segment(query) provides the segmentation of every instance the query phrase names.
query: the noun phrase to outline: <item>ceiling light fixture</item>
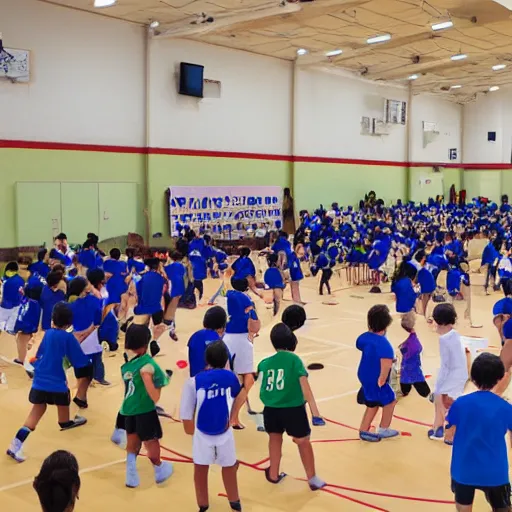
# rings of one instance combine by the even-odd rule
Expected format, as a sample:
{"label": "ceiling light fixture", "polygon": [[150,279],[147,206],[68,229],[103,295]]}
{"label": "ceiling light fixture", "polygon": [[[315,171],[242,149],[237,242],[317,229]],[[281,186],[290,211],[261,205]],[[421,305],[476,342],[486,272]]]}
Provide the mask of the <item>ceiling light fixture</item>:
{"label": "ceiling light fixture", "polygon": [[456,61],[463,60],[467,58],[467,55],[465,54],[455,54],[457,55],[453,55],[451,58],[452,61]]}
{"label": "ceiling light fixture", "polygon": [[451,89],[459,89],[463,86],[461,85],[454,85],[449,88]]}
{"label": "ceiling light fixture", "polygon": [[298,54],[296,55],[302,56],[307,54],[309,52],[305,49],[303,48],[299,48],[301,49],[298,49],[296,53]]}
{"label": "ceiling light fixture", "polygon": [[453,27],[453,22],[451,21],[444,21],[446,22],[442,22],[434,24],[431,25],[432,30],[437,31],[447,29]]}
{"label": "ceiling light fixture", "polygon": [[418,79],[418,75],[416,74],[412,74],[414,75],[410,75],[408,78],[408,80],[414,80]]}
{"label": "ceiling light fixture", "polygon": [[492,68],[494,71],[498,71],[506,68],[508,66],[505,64],[500,64],[492,66]]}
{"label": "ceiling light fixture", "polygon": [[328,52],[327,51],[325,55],[328,57],[333,57],[339,55],[343,53],[343,51],[339,49],[335,50],[333,50]]}
{"label": "ceiling light fixture", "polygon": [[104,8],[113,6],[116,4],[117,0],[94,0],[94,7],[97,8]]}
{"label": "ceiling light fixture", "polygon": [[391,35],[389,34],[384,34],[382,35],[381,35],[373,37],[367,39],[367,43],[370,44],[374,44],[388,41],[391,39]]}
{"label": "ceiling light fixture", "polygon": [[498,86],[493,86],[489,88],[489,92],[494,92],[499,90],[501,88]]}
{"label": "ceiling light fixture", "polygon": [[152,21],[149,26],[150,26],[151,29],[155,29],[159,27],[160,24],[159,21],[155,20],[156,21]]}

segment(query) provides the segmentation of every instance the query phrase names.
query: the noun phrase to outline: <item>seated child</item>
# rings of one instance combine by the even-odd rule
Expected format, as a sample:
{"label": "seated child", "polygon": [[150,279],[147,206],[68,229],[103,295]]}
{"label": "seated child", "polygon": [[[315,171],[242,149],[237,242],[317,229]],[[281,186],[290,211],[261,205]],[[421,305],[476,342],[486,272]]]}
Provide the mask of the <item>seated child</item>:
{"label": "seated child", "polygon": [[413,385],[419,395],[425,398],[430,395],[430,388],[425,379],[421,365],[421,353],[423,349],[421,344],[414,329],[416,318],[414,312],[410,312],[403,316],[401,321],[401,325],[404,330],[409,333],[408,338],[399,346],[402,356],[400,376],[400,386],[403,397],[409,394]]}
{"label": "seated child", "polygon": [[285,288],[284,276],[282,272],[278,267],[278,254],[274,253],[271,253],[267,256],[268,268],[265,272],[264,277],[265,285],[273,291],[273,313],[275,317],[278,314],[283,296],[283,291]]}
{"label": "seated child", "polygon": [[297,343],[297,339],[294,333],[285,324],[281,323],[273,327],[270,335],[276,354],[261,361],[258,366],[257,372],[261,379],[260,397],[265,407],[263,413],[265,430],[269,435],[269,448],[270,466],[265,469],[265,475],[268,482],[275,484],[279,483],[287,474],[280,472],[283,438],[284,431],[291,437],[298,448],[308,481],[311,490],[318,490],[327,484],[316,475],[314,453],[310,438],[311,431],[305,405],[307,401],[313,414],[313,418],[321,418],[315,399],[308,380],[308,374],[300,358],[294,353]]}
{"label": "seated child", "polygon": [[246,395],[235,374],[229,370],[225,369],[229,359],[229,353],[223,341],[219,340],[207,345],[205,353],[206,369],[191,377],[184,385],[181,402],[180,412],[185,432],[193,437],[194,480],[198,507],[200,512],[204,512],[209,509],[208,480],[209,465],[216,464],[221,466],[224,485],[231,510],[242,511],[237,481],[238,464],[236,455],[234,435],[231,426],[233,417],[244,403]]}
{"label": "seated child", "polygon": [[67,303],[58,303],[53,309],[52,320],[54,327],[47,331],[39,347],[34,364],[34,377],[28,400],[32,403],[32,409],[23,426],[19,429],[6,454],[18,462],[25,462],[25,457],[22,450],[23,445],[28,437],[36,428],[46,411],[48,405],[57,405],[58,421],[61,430],[67,430],[84,425],[87,420],[77,415],[74,419],[70,421],[70,394],[62,359],[67,358],[74,367],[77,379],[89,382],[92,377],[92,366],[88,357],[84,355],[78,342],[74,336],[66,331],[71,327],[73,320],[73,312]]}
{"label": "seated child", "polygon": [[[356,346],[362,353],[358,371],[358,376],[361,386],[357,399],[358,404],[367,406],[360,427],[360,439],[369,442],[378,442],[382,439],[399,436],[399,431],[390,428],[396,401],[395,394],[389,383],[390,374],[394,356],[393,348],[386,337],[386,332],[392,321],[388,307],[384,305],[375,305],[369,311],[367,316],[369,332],[360,335],[356,342]],[[379,408],[382,408],[382,416],[380,425],[376,433],[370,432],[370,428]]]}
{"label": "seated child", "polygon": [[125,396],[120,411],[127,437],[126,486],[130,488],[139,487],[140,481],[136,462],[143,443],[148,457],[153,465],[156,483],[160,484],[170,478],[173,472],[173,464],[161,460],[160,451],[160,440],[162,436],[162,431],[156,408],[156,404],[160,398],[162,388],[168,384],[169,380],[166,374],[148,353],[148,348],[151,338],[151,333],[146,325],[132,324],[127,330],[125,342],[127,361],[120,369],[125,386]]}

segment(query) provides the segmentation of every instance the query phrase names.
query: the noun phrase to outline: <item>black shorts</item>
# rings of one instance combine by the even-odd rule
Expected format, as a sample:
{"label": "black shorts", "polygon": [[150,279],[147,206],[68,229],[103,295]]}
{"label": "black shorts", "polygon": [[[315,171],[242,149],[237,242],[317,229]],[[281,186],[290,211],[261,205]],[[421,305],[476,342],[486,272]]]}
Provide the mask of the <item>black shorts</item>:
{"label": "black shorts", "polygon": [[164,312],[165,311],[161,310],[157,312],[152,314],[151,316],[154,326],[158,325],[162,323],[164,318]]}
{"label": "black shorts", "polygon": [[156,410],[150,412],[132,416],[123,416],[124,420],[125,429],[128,435],[133,434],[137,434],[137,435],[141,441],[148,441],[161,439],[163,435],[159,418]]}
{"label": "black shorts", "polygon": [[32,388],[29,394],[29,402],[34,405],[40,405],[47,404],[45,405],[65,406],[69,406],[71,401],[70,392],[53,392],[43,391]]}
{"label": "black shorts", "polygon": [[370,401],[366,400],[366,398],[364,394],[363,388],[360,388],[360,389],[357,395],[357,402],[359,405],[363,405],[369,408],[385,407],[382,403],[374,401]]}
{"label": "black shorts", "polygon": [[307,414],[305,405],[288,408],[279,408],[265,407],[263,412],[265,429],[268,434],[282,434],[285,432],[291,437],[300,439],[307,437],[311,434],[311,430]]}
{"label": "black shorts", "polygon": [[493,511],[498,510],[508,510],[511,506],[511,484],[505,484],[497,487],[471,486],[457,483],[456,481],[452,479],[451,487],[454,494],[456,503],[460,505],[468,506],[473,504],[476,489],[484,492],[485,496]]}
{"label": "black shorts", "polygon": [[92,379],[93,377],[93,365],[91,364],[89,365],[84,367],[78,368],[74,368],[74,370],[75,378],[79,379],[82,378],[88,378]]}

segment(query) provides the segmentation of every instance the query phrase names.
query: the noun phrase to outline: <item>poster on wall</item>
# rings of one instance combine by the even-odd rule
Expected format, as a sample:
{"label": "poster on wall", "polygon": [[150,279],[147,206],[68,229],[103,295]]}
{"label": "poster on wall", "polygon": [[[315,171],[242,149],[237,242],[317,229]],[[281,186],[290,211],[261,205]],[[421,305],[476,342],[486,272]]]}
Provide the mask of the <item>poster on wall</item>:
{"label": "poster on wall", "polygon": [[242,238],[247,232],[264,231],[278,228],[282,221],[282,188],[278,186],[170,186],[168,190],[170,225],[170,234],[177,237],[179,228],[187,225],[198,233],[203,232],[211,233],[214,238],[229,239]]}

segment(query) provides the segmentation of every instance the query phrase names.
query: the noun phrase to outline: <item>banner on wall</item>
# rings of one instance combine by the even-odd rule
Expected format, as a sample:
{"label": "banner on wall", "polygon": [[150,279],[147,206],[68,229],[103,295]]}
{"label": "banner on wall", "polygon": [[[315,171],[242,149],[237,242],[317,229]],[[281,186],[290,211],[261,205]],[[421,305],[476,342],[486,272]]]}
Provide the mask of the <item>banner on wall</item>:
{"label": "banner on wall", "polygon": [[278,186],[172,186],[168,188],[169,198],[170,231],[172,236],[177,236],[180,226],[188,225],[197,232],[209,231],[217,238],[229,239],[233,237],[242,236],[249,230],[264,229],[275,229],[281,225],[282,219],[282,188]]}

